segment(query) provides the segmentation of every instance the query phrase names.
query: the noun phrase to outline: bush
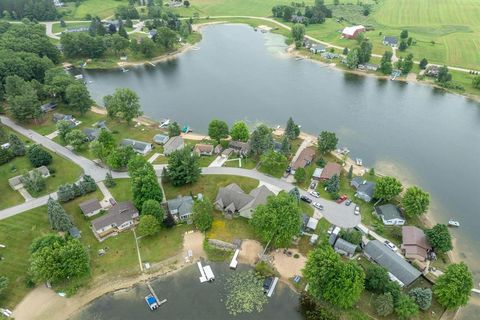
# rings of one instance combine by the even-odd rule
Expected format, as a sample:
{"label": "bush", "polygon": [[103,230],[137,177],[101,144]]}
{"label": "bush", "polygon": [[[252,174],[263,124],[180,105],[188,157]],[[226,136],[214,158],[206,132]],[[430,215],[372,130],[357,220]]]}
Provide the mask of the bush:
{"label": "bush", "polygon": [[262,262],[257,263],[254,268],[256,272],[265,277],[274,276],[275,276],[275,272],[273,268],[267,263],[264,261],[260,261]]}
{"label": "bush", "polygon": [[432,293],[431,289],[427,288],[415,288],[411,290],[410,289],[409,295],[414,300],[421,310],[427,310],[431,307],[432,299]]}
{"label": "bush", "polygon": [[387,316],[391,314],[393,312],[394,308],[393,298],[391,294],[392,293],[384,293],[386,294],[379,295],[376,299],[374,303],[375,308],[376,312],[379,316]]}
{"label": "bush", "polygon": [[42,166],[46,166],[50,165],[53,159],[53,158],[50,153],[49,153],[43,149],[43,148],[38,145],[33,145],[28,149],[27,154],[28,159],[29,159],[33,166],[37,168]]}

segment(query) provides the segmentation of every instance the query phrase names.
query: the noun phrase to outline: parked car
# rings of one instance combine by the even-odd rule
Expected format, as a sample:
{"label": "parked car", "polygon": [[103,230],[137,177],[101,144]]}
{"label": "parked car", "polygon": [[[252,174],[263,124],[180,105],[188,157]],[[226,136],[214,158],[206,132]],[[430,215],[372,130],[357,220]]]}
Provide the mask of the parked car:
{"label": "parked car", "polygon": [[345,201],[346,199],[347,201],[347,195],[344,194],[342,195],[335,201],[339,204]]}
{"label": "parked car", "polygon": [[311,195],[316,198],[319,198],[320,196],[321,195],[317,192],[313,190],[312,190],[308,193]]}
{"label": "parked car", "polygon": [[292,170],[291,166],[288,166],[285,171],[286,173],[290,174],[291,172],[291,168]]}
{"label": "parked car", "polygon": [[345,203],[346,206],[350,206],[350,205],[352,202],[351,198],[350,200],[349,198]]}
{"label": "parked car", "polygon": [[269,277],[265,278],[263,286],[264,293],[268,293],[269,290],[273,283],[273,277]]}
{"label": "parked car", "polygon": [[321,206],[321,204],[317,202],[313,202],[313,203],[312,205],[316,208],[320,210],[323,210],[324,208],[322,204]]}
{"label": "parked car", "polygon": [[310,189],[314,189],[315,190],[317,186],[317,183],[314,181],[313,181],[310,186]]}
{"label": "parked car", "polygon": [[304,195],[303,194],[300,198],[301,200],[307,203],[311,203],[312,201],[311,199]]}
{"label": "parked car", "polygon": [[360,215],[360,208],[361,207],[357,206],[355,208],[354,214],[356,215]]}
{"label": "parked car", "polygon": [[395,252],[397,252],[398,249],[397,248],[393,243],[388,240],[385,240],[384,243],[388,248]]}

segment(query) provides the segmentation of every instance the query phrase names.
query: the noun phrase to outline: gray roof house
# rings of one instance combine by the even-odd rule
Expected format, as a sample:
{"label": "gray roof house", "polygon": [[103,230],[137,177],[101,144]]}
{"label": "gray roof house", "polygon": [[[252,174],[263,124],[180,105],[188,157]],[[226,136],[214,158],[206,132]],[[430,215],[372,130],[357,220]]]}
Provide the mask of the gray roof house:
{"label": "gray roof house", "polygon": [[417,279],[422,273],[396,253],[391,250],[378,240],[372,240],[367,243],[364,250],[364,254],[370,259],[374,261],[378,264],[386,268],[391,279],[399,283],[402,287],[407,286]]}
{"label": "gray roof house", "polygon": [[[23,188],[22,177],[24,175],[19,175],[8,179],[8,182],[11,188],[15,190],[19,190],[19,189]],[[39,172],[42,176],[44,178],[46,178],[50,176],[50,172],[46,166],[42,166],[37,168],[36,168],[29,171],[28,174],[31,175],[35,171]]]}
{"label": "gray roof house", "polygon": [[41,111],[45,113],[50,111],[56,108],[57,105],[55,103],[51,102],[48,103],[41,106],[40,107]]}
{"label": "gray roof house", "polygon": [[353,187],[357,190],[355,196],[367,202],[370,202],[373,198],[376,184],[374,182],[368,181],[364,179],[361,177],[357,177],[353,178],[350,184]]}
{"label": "gray roof house", "polygon": [[384,36],[383,43],[385,45],[387,45],[393,47],[397,47],[398,43],[398,41],[397,37],[391,36]]}
{"label": "gray roof house", "polygon": [[275,195],[266,186],[262,185],[253,190],[248,194],[243,191],[237,184],[233,183],[225,187],[219,189],[214,205],[217,209],[222,211],[228,216],[239,215],[247,218],[251,218],[253,210],[260,204],[266,204],[268,196]]}
{"label": "gray roof house", "polygon": [[69,121],[71,125],[71,127],[76,127],[80,122],[77,121],[73,116],[74,115],[67,115],[60,113],[54,113],[52,118],[55,123],[62,120]]}
{"label": "gray roof house", "polygon": [[170,136],[161,134],[156,134],[153,139],[153,140],[155,143],[163,145],[168,142]]}
{"label": "gray roof house", "polygon": [[398,208],[392,204],[384,204],[386,205],[377,206],[374,208],[376,213],[382,220],[385,225],[404,225],[406,221],[405,220],[405,219]]}
{"label": "gray roof house", "polygon": [[123,139],[121,143],[122,146],[132,146],[135,152],[144,155],[151,151],[152,149],[152,144],[150,143],[135,140],[131,139]]}
{"label": "gray roof house", "polygon": [[[194,201],[191,196],[183,196],[179,195],[178,197],[173,199],[167,200],[167,206],[169,211],[176,219],[183,220],[188,220],[191,215]],[[198,195],[201,197],[201,194]]]}
{"label": "gray roof house", "polygon": [[310,48],[310,51],[315,54],[325,52],[326,50],[326,49],[323,45],[317,44],[316,45],[312,45]]}
{"label": "gray roof house", "polygon": [[349,257],[352,257],[355,253],[357,246],[357,245],[351,243],[341,238],[338,238],[335,243],[334,246],[334,250],[341,255]]}
{"label": "gray roof house", "polygon": [[100,133],[100,129],[96,128],[84,128],[82,131],[87,137],[88,140],[91,141],[95,140],[99,137]]}
{"label": "gray roof house", "polygon": [[99,213],[102,209],[102,207],[100,203],[97,199],[90,199],[79,204],[79,206],[82,212],[85,216],[90,217]]}
{"label": "gray roof house", "polygon": [[174,136],[176,137],[171,137],[164,145],[164,153],[165,155],[169,155],[173,152],[177,150],[183,149],[185,146],[184,140],[183,138],[179,136]]}
{"label": "gray roof house", "polygon": [[103,238],[111,234],[116,234],[114,233],[120,232],[134,226],[139,216],[139,212],[138,211],[131,202],[120,202],[108,209],[108,213],[92,221],[92,228],[98,238]]}
{"label": "gray roof house", "polygon": [[235,141],[230,141],[229,144],[229,148],[233,149],[236,153],[243,156],[247,156],[250,153],[251,149],[250,144],[249,142]]}

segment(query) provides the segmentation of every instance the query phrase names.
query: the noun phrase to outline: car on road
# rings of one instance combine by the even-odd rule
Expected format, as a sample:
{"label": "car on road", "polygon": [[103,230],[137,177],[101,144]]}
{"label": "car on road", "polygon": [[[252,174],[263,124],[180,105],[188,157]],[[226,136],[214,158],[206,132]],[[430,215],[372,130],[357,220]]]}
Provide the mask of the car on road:
{"label": "car on road", "polygon": [[350,205],[352,202],[351,198],[350,200],[349,198],[345,203],[346,206],[350,206]]}
{"label": "car on road", "polygon": [[358,206],[356,206],[354,212],[355,215],[360,215],[360,207]]}
{"label": "car on road", "polygon": [[312,190],[308,193],[311,195],[316,198],[319,198],[320,196],[321,195],[317,192],[313,190]]}
{"label": "car on road", "polygon": [[307,203],[311,203],[312,201],[310,198],[304,195],[303,194],[300,198],[300,200],[301,200]]}
{"label": "car on road", "polygon": [[390,249],[395,252],[397,252],[398,249],[397,248],[393,243],[388,240],[385,240],[384,242],[385,246],[386,246]]}
{"label": "car on road", "polygon": [[323,210],[324,208],[322,204],[321,206],[321,204],[317,202],[313,202],[312,205],[316,208],[320,210]]}
{"label": "car on road", "polygon": [[345,201],[346,199],[347,201],[347,195],[344,194],[342,195],[335,201],[339,204]]}

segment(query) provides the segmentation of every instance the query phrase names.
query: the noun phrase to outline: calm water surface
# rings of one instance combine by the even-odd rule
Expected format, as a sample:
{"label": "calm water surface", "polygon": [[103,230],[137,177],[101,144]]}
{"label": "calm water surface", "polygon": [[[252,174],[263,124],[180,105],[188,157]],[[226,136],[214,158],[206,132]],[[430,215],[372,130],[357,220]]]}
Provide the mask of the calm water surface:
{"label": "calm water surface", "polygon": [[427,86],[402,83],[346,74],[307,60],[298,61],[286,55],[283,36],[258,33],[243,25],[215,25],[203,29],[204,38],[199,44],[200,50],[186,52],[176,59],[150,67],[132,68],[127,74],[120,71],[86,71],[85,75],[93,98],[100,103],[104,95],[113,93],[117,87],[129,87],[140,95],[144,113],[154,119],[169,118],[188,124],[196,131],[205,132],[210,120],[216,117],[230,122],[242,119],[253,125],[257,122],[266,122],[271,125],[284,124],[290,115],[307,132],[316,134],[323,130],[335,131],[340,139],[340,145],[348,146],[353,157],[361,157],[366,165],[375,167],[378,171],[400,177],[408,184],[418,184],[432,195],[431,213],[435,220],[445,223],[452,217],[459,220],[462,226],[452,232],[457,241],[457,248],[461,258],[468,263],[475,275],[477,288],[480,280],[480,207],[476,202],[480,194],[480,104],[459,96],[445,93]]}

